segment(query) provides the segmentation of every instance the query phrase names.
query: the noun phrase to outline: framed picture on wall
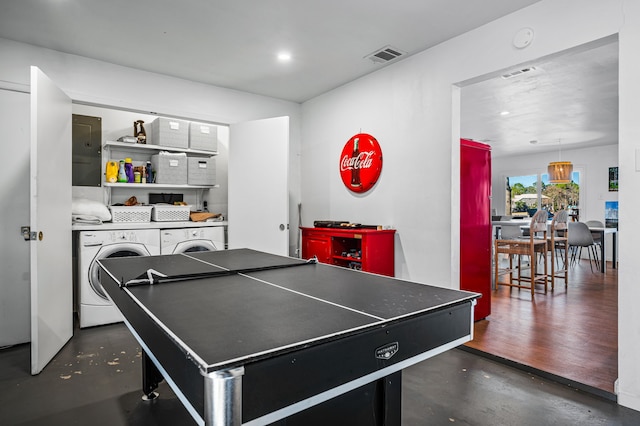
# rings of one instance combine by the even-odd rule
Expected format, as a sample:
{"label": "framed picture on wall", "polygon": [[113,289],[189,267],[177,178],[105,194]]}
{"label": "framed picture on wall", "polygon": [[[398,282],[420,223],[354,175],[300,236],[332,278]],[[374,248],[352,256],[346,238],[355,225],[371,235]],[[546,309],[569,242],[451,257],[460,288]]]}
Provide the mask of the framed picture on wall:
{"label": "framed picture on wall", "polygon": [[618,191],[618,167],[610,167],[609,170],[609,192]]}
{"label": "framed picture on wall", "polygon": [[605,201],[605,226],[608,228],[618,228],[618,212],[619,208],[618,205],[618,201]]}

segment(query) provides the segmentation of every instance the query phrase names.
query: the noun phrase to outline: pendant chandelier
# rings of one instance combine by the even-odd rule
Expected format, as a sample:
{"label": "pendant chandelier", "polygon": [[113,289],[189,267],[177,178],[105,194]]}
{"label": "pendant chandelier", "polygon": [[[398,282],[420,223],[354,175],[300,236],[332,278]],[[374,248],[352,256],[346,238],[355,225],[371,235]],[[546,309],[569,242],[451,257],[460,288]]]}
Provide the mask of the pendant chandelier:
{"label": "pendant chandelier", "polygon": [[[548,166],[548,170],[549,182],[553,184],[565,184],[571,182],[571,177],[573,170],[573,166],[571,162],[567,161],[561,161],[561,146],[559,152],[559,161],[555,162],[550,162]],[[559,139],[559,146],[561,143]]]}

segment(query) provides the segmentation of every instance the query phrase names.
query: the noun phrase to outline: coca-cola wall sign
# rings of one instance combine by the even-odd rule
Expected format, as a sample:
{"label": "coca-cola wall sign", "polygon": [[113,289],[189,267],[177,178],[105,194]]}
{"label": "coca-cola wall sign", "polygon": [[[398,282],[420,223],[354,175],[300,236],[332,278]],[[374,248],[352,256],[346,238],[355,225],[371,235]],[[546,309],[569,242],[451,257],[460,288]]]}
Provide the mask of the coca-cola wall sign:
{"label": "coca-cola wall sign", "polygon": [[343,148],[340,159],[340,172],[343,183],[350,190],[357,193],[362,193],[367,191],[373,187],[379,178],[382,168],[382,154],[381,149],[377,141],[373,136],[364,133],[360,133],[349,139]]}

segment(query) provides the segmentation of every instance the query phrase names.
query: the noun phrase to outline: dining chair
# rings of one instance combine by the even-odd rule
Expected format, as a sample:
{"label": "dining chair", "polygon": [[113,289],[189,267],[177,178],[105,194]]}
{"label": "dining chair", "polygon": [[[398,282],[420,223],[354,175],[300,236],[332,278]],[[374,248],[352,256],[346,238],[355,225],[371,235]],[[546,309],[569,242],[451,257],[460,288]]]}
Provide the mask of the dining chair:
{"label": "dining chair", "polygon": [[[590,220],[585,222],[589,228],[595,227],[598,228],[603,228],[606,226],[601,221],[595,220]],[[595,244],[601,246],[603,242],[602,241],[602,235],[598,233],[599,234],[592,234]]]}
{"label": "dining chair", "polygon": [[571,265],[574,266],[579,260],[581,258],[582,248],[587,246],[589,257],[590,266],[593,273],[593,261],[596,265],[596,270],[599,270],[599,262],[596,248],[596,244],[593,238],[593,236],[586,223],[582,222],[570,222],[568,227],[569,237],[568,241],[571,253]]}
{"label": "dining chair", "polygon": [[[501,237],[494,242],[494,273],[497,290],[500,285],[530,289],[532,297],[534,297],[535,286],[539,283],[544,285],[545,294],[548,288],[547,249],[547,221],[548,215],[547,211],[540,210],[533,215],[530,225],[528,236],[517,236],[509,238]],[[501,254],[509,255],[509,266],[505,268],[500,267],[499,258]],[[537,253],[543,253],[543,273],[538,273]],[[528,266],[524,267],[520,260],[522,256],[528,256],[529,260]],[[518,268],[513,268],[513,256],[518,256]],[[500,281],[500,276],[509,275],[508,281]],[[524,270],[529,270],[528,276],[523,274]]]}
{"label": "dining chair", "polygon": [[550,267],[551,271],[550,275],[551,287],[552,292],[555,287],[555,280],[558,278],[564,280],[566,289],[568,285],[568,263],[569,259],[568,228],[568,212],[565,210],[559,210],[554,215],[550,226],[547,250],[550,252]]}

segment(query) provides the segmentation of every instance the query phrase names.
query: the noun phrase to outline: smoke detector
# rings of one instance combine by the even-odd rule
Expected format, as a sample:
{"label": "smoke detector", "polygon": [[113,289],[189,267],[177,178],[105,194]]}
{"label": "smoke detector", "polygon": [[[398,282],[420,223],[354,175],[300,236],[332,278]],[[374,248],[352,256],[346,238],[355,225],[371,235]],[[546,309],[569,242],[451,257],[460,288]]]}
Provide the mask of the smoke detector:
{"label": "smoke detector", "polygon": [[516,70],[506,73],[502,75],[501,76],[502,79],[508,79],[524,74],[536,71],[536,67],[530,66],[532,67],[528,67]]}
{"label": "smoke detector", "polygon": [[365,60],[367,58],[377,63],[386,63],[406,54],[406,52],[388,45],[377,50],[370,54],[365,56]]}

